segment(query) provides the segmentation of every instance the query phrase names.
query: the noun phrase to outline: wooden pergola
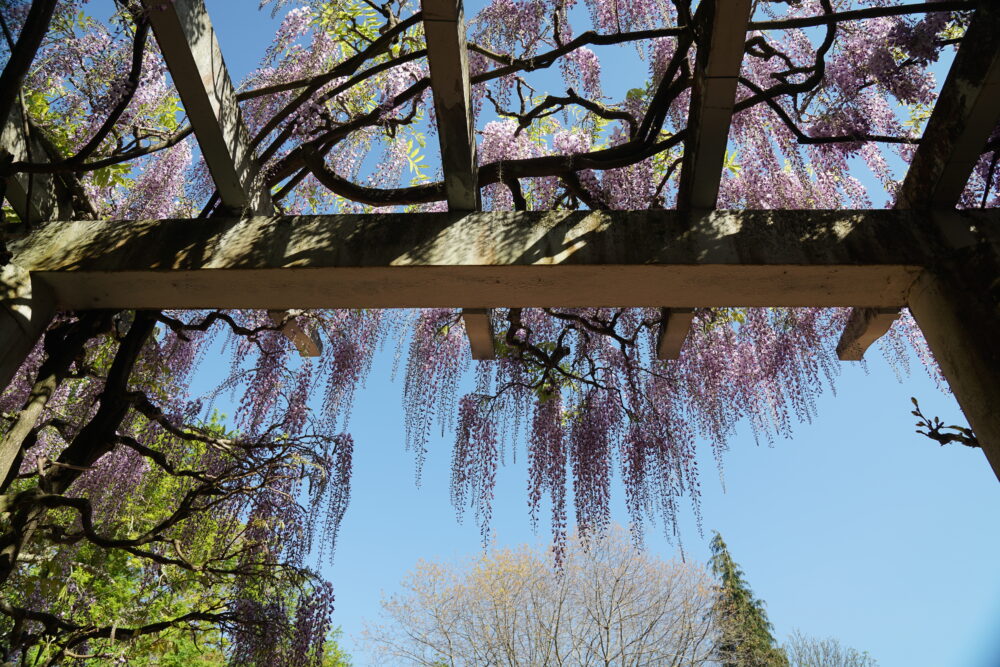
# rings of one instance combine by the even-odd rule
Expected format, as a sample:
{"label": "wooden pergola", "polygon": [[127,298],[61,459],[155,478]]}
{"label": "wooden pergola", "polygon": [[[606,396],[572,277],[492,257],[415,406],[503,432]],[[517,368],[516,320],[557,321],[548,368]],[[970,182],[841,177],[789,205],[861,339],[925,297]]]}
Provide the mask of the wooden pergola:
{"label": "wooden pergola", "polygon": [[[702,27],[676,211],[621,211],[481,212],[462,0],[421,1],[448,207],[448,213],[290,216],[275,215],[203,0],[142,0],[225,209],[246,215],[193,220],[66,221],[68,194],[52,176],[20,174],[8,183],[7,198],[22,220],[58,220],[9,245],[14,255],[0,276],[0,387],[6,385],[58,310],[103,309],[263,308],[279,315],[288,308],[339,308],[462,307],[474,359],[493,358],[490,307],[661,307],[667,315],[660,337],[659,357],[677,358],[695,308],[717,306],[848,306],[854,308],[837,350],[842,360],[857,360],[907,306],[917,320],[996,474],[1000,477],[1000,211],[955,209],[983,148],[1000,120],[1000,5],[979,2],[892,210],[715,210],[747,31],[767,26],[750,22],[750,0],[717,0]],[[11,117],[4,126],[0,147],[22,161],[30,150],[19,118]],[[286,332],[304,354],[318,354],[317,344],[289,323]]]}

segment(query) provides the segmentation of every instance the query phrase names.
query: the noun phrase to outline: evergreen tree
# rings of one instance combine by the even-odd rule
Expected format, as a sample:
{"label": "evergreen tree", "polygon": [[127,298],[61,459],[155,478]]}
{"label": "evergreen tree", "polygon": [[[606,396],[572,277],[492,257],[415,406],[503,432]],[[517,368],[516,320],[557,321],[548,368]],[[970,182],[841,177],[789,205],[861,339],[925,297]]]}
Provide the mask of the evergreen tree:
{"label": "evergreen tree", "polygon": [[711,543],[712,556],[709,561],[710,568],[718,580],[715,601],[711,612],[718,631],[715,648],[716,658],[723,667],[788,667],[789,663],[786,654],[777,644],[772,634],[773,627],[767,618],[764,601],[755,597],[740,568],[732,558],[720,534],[716,532]]}

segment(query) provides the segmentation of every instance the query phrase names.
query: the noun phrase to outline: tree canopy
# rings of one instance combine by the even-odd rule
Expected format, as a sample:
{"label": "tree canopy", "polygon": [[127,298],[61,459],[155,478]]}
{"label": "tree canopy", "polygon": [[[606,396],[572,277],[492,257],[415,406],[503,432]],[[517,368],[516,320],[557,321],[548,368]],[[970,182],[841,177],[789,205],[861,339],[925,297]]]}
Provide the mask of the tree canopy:
{"label": "tree canopy", "polygon": [[708,665],[713,657],[714,626],[709,614],[712,604],[712,581],[703,567],[676,561],[664,561],[635,547],[626,533],[621,528],[583,542],[577,534],[569,537],[561,571],[552,569],[550,550],[525,545],[515,548],[492,547],[480,556],[461,562],[421,562],[406,576],[401,591],[382,601],[383,621],[367,627],[366,640],[374,655],[386,664],[441,665],[503,664],[512,665]]}
{"label": "tree canopy", "polygon": [[[218,629],[218,649],[236,664],[317,664],[328,629],[333,592],[313,572],[318,552],[330,551],[349,498],[352,442],[346,425],[353,399],[383,344],[397,345],[403,358],[407,443],[420,466],[434,421],[455,429],[452,494],[457,509],[473,511],[488,536],[493,482],[506,440],[524,436],[529,463],[528,500],[534,518],[548,500],[556,554],[565,554],[568,526],[599,532],[610,524],[610,481],[619,465],[634,526],[656,516],[670,529],[685,496],[699,507],[695,443],[706,441],[720,459],[737,424],[745,420],[761,439],[782,435],[815,412],[815,396],[837,376],[833,348],[847,316],[845,308],[700,308],[678,361],[659,361],[655,353],[660,309],[612,308],[497,308],[492,313],[499,359],[471,366],[458,309],[295,311],[279,323],[260,311],[82,311],[59,314],[0,398],[0,458],[11,468],[0,486],[0,611],[6,661],[25,661],[40,655],[53,663],[203,624]],[[697,54],[712,1],[492,0],[470,15],[468,37],[482,204],[486,210],[641,209],[675,207]],[[866,168],[892,200],[935,98],[935,66],[961,42],[975,4],[802,0],[796,3],[757,2],[746,40],[719,208],[829,209],[870,206],[879,198],[858,174]],[[200,217],[241,214],[223,207],[148,22],[154,1],[10,0],[1,3],[0,121],[30,139],[24,159],[0,151],[0,173],[8,198],[15,178],[38,188],[47,177],[69,195],[59,219]],[[264,0],[261,8],[283,16],[279,28],[236,97],[276,209],[289,214],[444,210],[445,187],[431,155],[434,128],[421,8],[410,0]],[[998,139],[986,147],[960,200],[963,206],[996,206]],[[191,378],[205,354],[225,346],[231,370],[206,397],[188,395]],[[131,598],[91,605],[88,567],[99,560],[106,576],[142,583]],[[911,346],[935,369],[913,320],[904,315],[889,335],[889,355],[905,364]],[[281,330],[290,320],[325,340],[321,358],[300,361]],[[5,203],[2,238],[58,223],[19,218]],[[234,391],[238,408],[230,423],[210,423],[213,398]],[[475,390],[459,390],[471,374]]]}
{"label": "tree canopy", "polygon": [[711,572],[718,579],[712,613],[718,632],[715,642],[714,657],[725,667],[789,667],[788,657],[772,635],[773,627],[767,617],[764,601],[755,597],[742,571],[732,557],[720,533],[715,533],[711,543],[712,556],[710,562]]}

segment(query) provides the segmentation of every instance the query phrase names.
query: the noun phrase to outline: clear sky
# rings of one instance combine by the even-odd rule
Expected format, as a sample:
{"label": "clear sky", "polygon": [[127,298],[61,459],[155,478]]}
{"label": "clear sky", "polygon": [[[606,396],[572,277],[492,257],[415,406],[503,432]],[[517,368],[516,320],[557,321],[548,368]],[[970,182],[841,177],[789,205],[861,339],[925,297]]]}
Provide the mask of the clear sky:
{"label": "clear sky", "polygon": [[[909,398],[917,395],[927,414],[938,415],[950,423],[965,423],[952,397],[942,394],[919,367],[901,382],[875,349],[867,371],[858,364],[844,364],[835,395],[824,393],[816,422],[797,426],[793,440],[780,440],[772,447],[756,445],[748,429],[742,429],[724,460],[725,489],[706,446],[701,462],[704,527],[701,533],[688,511],[683,518],[682,536],[688,560],[706,562],[711,531],[720,530],[757,595],[764,599],[779,638],[798,628],[806,634],[835,637],[850,646],[869,651],[885,667],[998,667],[1000,659],[1000,486],[981,452],[954,445],[945,449],[914,433]],[[356,443],[352,501],[342,527],[334,565],[323,570],[337,588],[336,622],[347,632],[346,646],[361,664],[367,664],[353,637],[360,631],[362,618],[376,616],[380,594],[390,594],[418,559],[466,557],[482,546],[475,522],[458,523],[449,501],[450,436],[432,441],[420,490],[414,487],[413,457],[403,450],[401,382],[390,383],[391,349],[378,358],[366,389],[358,396],[350,428]],[[256,13],[257,0],[208,0],[226,58],[237,80],[255,66],[275,30],[267,12]],[[527,514],[525,456],[521,448],[517,461],[499,474],[494,526],[500,544],[548,540],[547,526],[542,522],[537,537],[531,533]],[[657,527],[648,528],[648,549],[665,558],[675,557],[677,544],[663,540]],[[616,519],[625,521],[620,484],[616,489]],[[605,78],[615,78],[615,62],[604,61]],[[224,371],[209,361],[203,371],[208,377]]]}

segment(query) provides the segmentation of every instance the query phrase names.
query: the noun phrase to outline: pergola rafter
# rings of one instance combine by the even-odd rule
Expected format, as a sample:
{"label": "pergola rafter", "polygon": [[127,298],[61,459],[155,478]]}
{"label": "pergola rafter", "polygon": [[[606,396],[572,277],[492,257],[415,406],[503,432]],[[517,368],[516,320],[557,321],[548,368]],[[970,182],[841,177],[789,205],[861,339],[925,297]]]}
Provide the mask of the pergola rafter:
{"label": "pergola rafter", "polygon": [[[701,3],[694,19],[699,45],[694,71],[686,137],[678,186],[677,205],[678,210],[699,212],[715,209],[724,168],[726,151],[751,10],[751,0],[718,0],[714,3]],[[678,359],[694,316],[694,309],[665,308],[657,345],[658,358],[666,360]]]}
{"label": "pergola rafter", "polygon": [[[477,179],[475,128],[471,102],[471,87],[462,0],[421,0],[423,23],[428,46],[427,53],[446,194],[449,211],[476,211],[480,209],[480,197]],[[462,311],[463,321],[468,335],[472,357],[478,360],[494,359],[495,355],[489,310],[479,307],[464,307]]]}
{"label": "pergola rafter", "polygon": [[899,307],[910,306],[995,470],[1000,477],[1000,349],[1000,297],[992,286],[1000,272],[999,213],[951,211],[1000,112],[997,90],[1000,73],[1000,13],[992,3],[980,3],[909,173],[896,211],[715,211],[749,15],[749,0],[717,0],[698,8],[703,21],[676,211],[480,213],[465,33],[460,0],[423,0],[423,15],[449,213],[312,216],[274,216],[203,0],[143,1],[219,192],[221,215],[200,220],[74,221],[49,225],[10,245],[15,259],[3,267],[0,316],[0,381],[6,384],[57,309],[130,308],[325,308],[462,307],[475,358],[492,356],[489,307],[661,307],[665,315],[658,353],[667,358],[680,351],[694,308],[720,306],[852,306],[870,309],[851,319],[846,347],[859,347]]}
{"label": "pergola rafter", "polygon": [[[216,188],[223,212],[271,215],[275,209],[264,180],[259,162],[250,144],[250,137],[237,102],[235,89],[225,64],[220,46],[203,0],[177,0],[167,4],[154,0],[144,0],[150,22],[191,124]],[[276,309],[269,312],[270,318],[294,344],[302,356],[320,356],[322,348],[321,340],[304,330],[287,311]]]}

